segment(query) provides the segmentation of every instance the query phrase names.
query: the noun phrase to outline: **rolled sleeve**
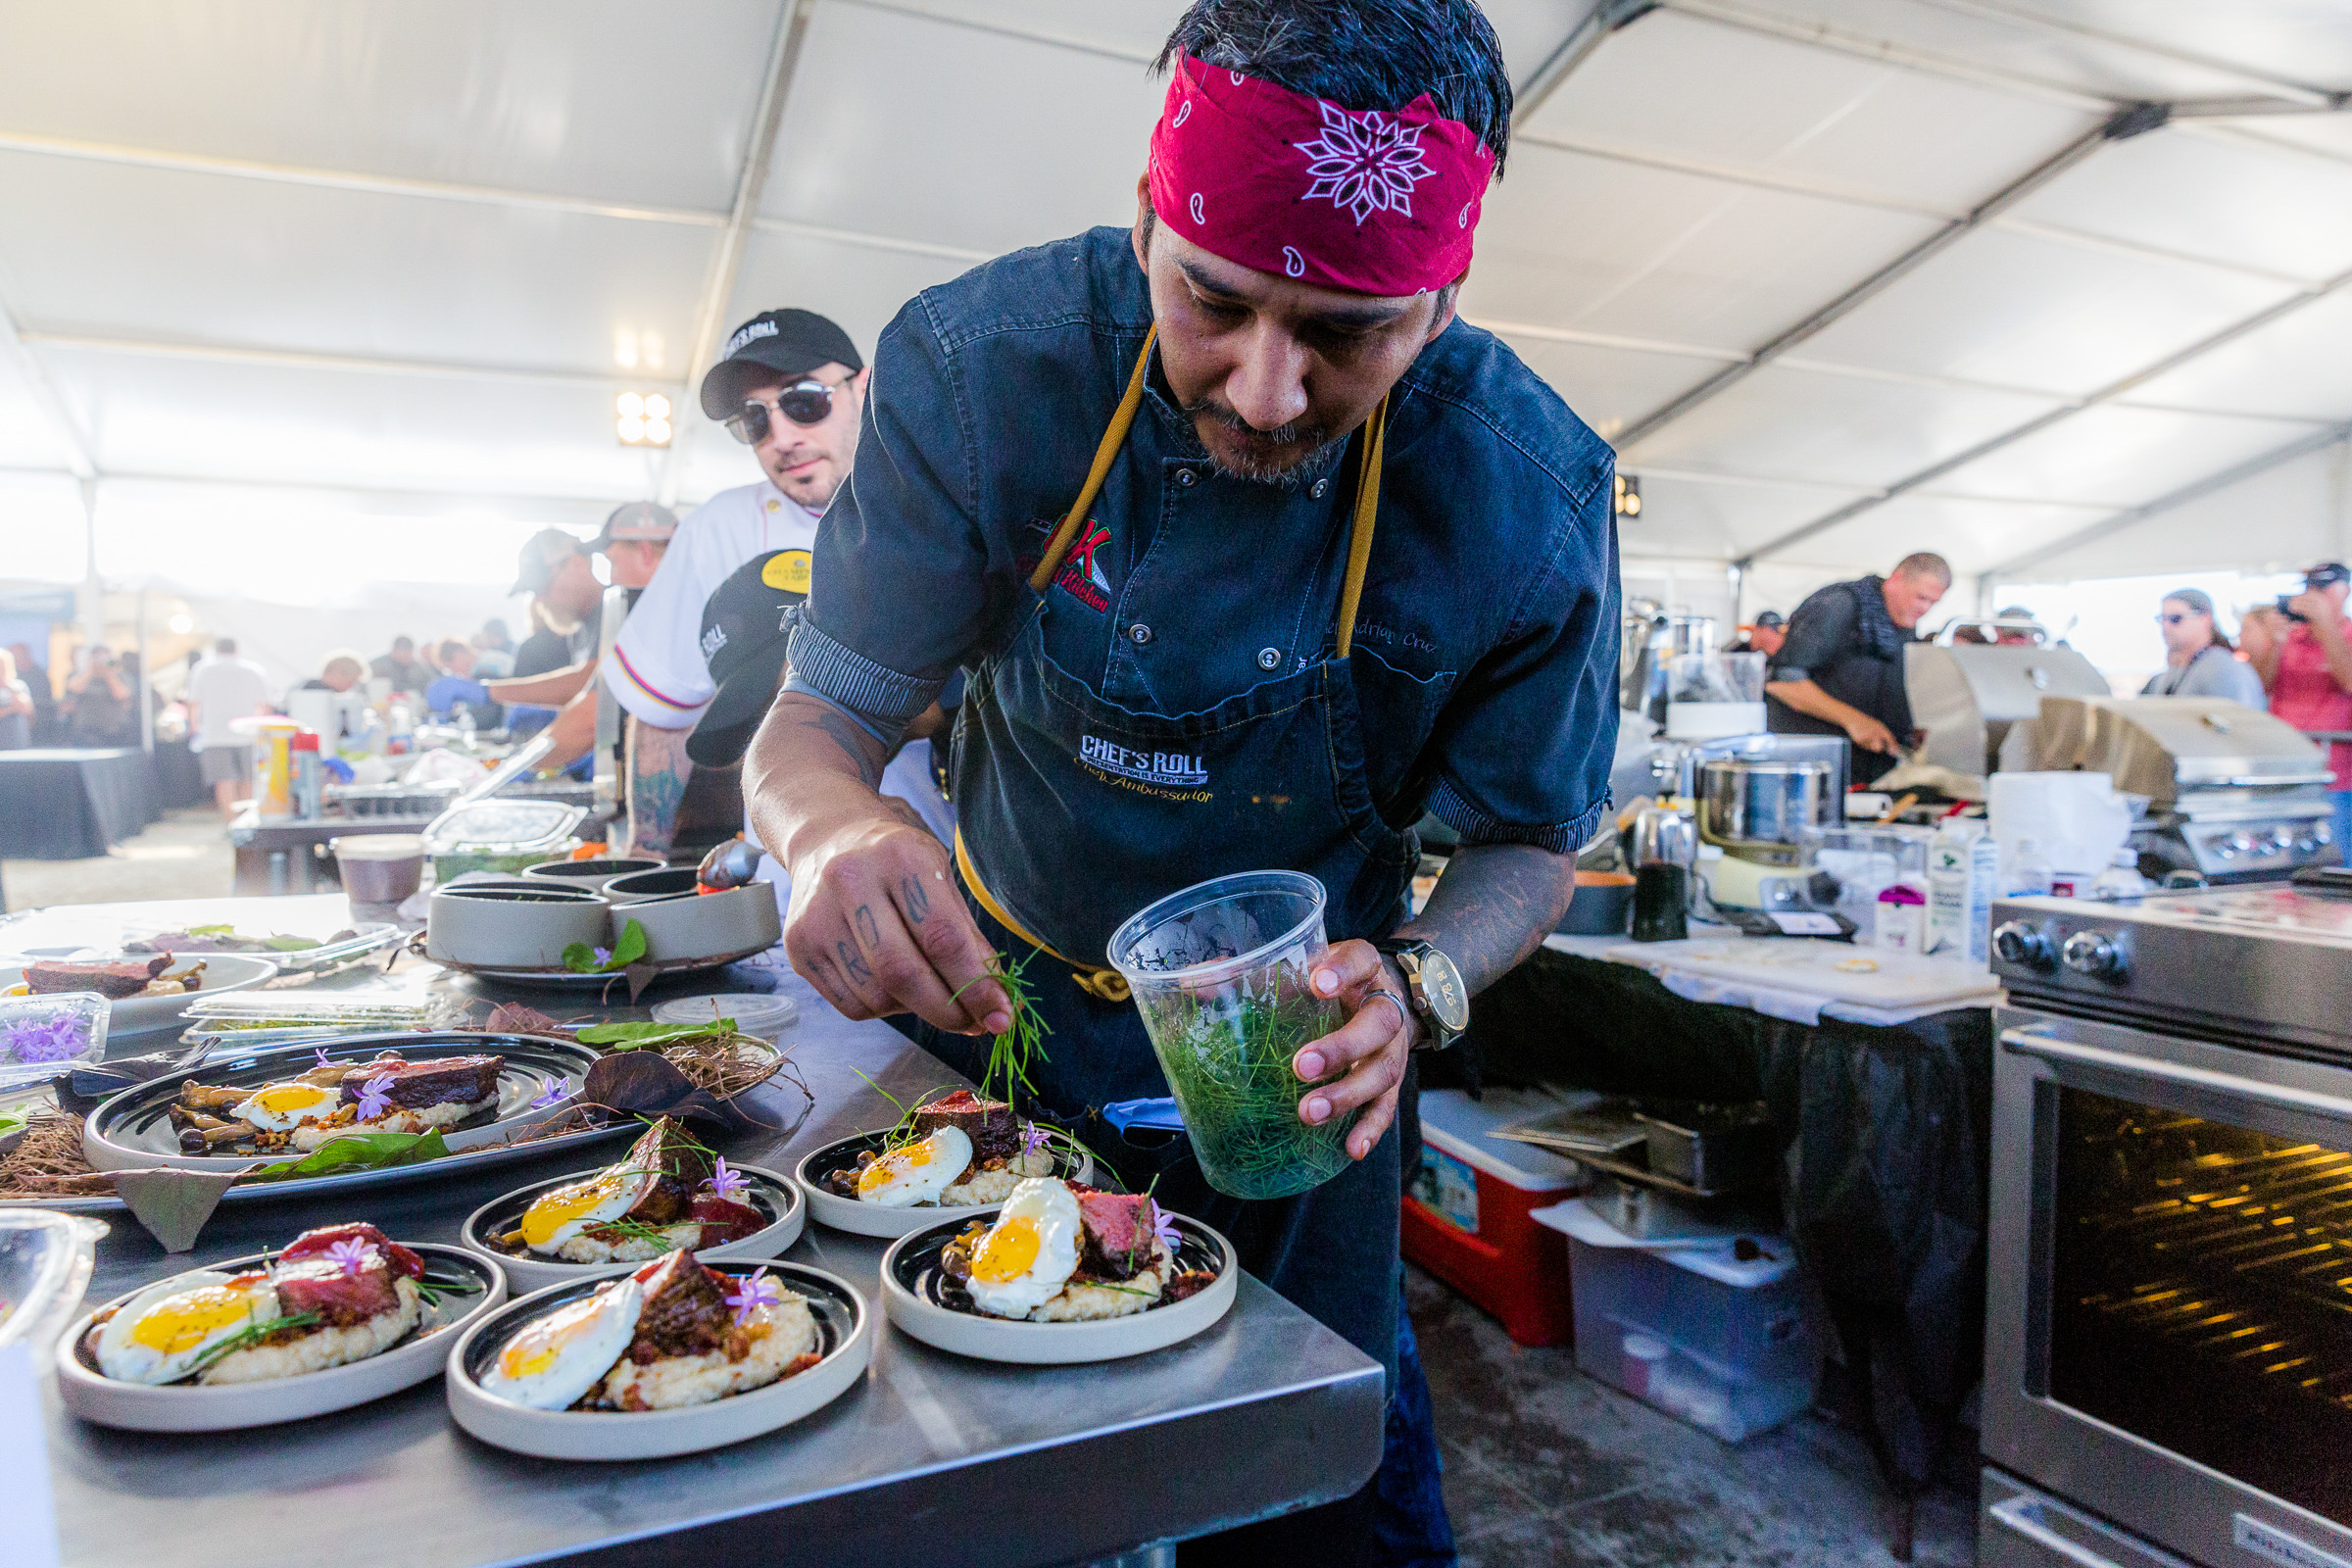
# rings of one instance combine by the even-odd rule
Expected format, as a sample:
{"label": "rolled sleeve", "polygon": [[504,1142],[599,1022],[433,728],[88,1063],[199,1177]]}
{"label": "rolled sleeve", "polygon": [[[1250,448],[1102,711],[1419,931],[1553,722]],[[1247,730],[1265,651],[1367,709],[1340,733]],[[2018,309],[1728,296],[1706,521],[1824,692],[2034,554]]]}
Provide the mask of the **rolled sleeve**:
{"label": "rolled sleeve", "polygon": [[1618,725],[1619,601],[1616,531],[1606,504],[1612,489],[1604,475],[1595,492],[1562,527],[1551,560],[1527,584],[1500,645],[1470,672],[1443,713],[1435,739],[1437,768],[1427,808],[1470,845],[1521,842],[1565,855],[1591,840],[1610,807],[1609,780]]}
{"label": "rolled sleeve", "polygon": [[795,680],[881,728],[902,727],[927,708],[989,623],[991,561],[978,524],[977,485],[967,425],[970,409],[919,297],[905,308],[879,340],[855,469],[817,528],[810,597],[798,616],[789,649]]}

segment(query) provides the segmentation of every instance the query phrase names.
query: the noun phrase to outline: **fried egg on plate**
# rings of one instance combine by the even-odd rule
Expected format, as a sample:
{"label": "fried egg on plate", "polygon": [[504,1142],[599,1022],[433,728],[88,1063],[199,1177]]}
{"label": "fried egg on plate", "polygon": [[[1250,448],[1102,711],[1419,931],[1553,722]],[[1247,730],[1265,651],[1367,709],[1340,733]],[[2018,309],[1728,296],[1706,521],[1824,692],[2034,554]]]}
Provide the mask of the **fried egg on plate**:
{"label": "fried egg on plate", "polygon": [[529,1204],[519,1223],[525,1244],[533,1252],[555,1255],[564,1243],[583,1231],[622,1219],[660,1177],[658,1171],[630,1167],[624,1163],[548,1192]]}
{"label": "fried egg on plate", "polygon": [[1077,1200],[1065,1182],[1055,1178],[1029,1178],[1017,1186],[993,1224],[972,1250],[971,1272],[964,1285],[978,1308],[993,1315],[1017,1319],[1058,1295],[1078,1264],[1083,1225]]}
{"label": "fried egg on plate", "polygon": [[223,1340],[255,1324],[271,1321],[280,1315],[277,1299],[267,1274],[231,1275],[216,1271],[200,1271],[162,1282],[135,1296],[103,1326],[96,1353],[101,1372],[118,1381],[153,1386],[172,1383],[190,1375],[205,1353]]}
{"label": "fried egg on plate", "polygon": [[969,1136],[956,1127],[943,1127],[921,1141],[882,1155],[866,1167],[857,1182],[858,1200],[891,1207],[937,1201],[940,1195],[971,1164],[973,1149]]}
{"label": "fried egg on plate", "polygon": [[263,1131],[291,1132],[304,1121],[323,1122],[338,1109],[342,1102],[339,1085],[321,1085],[296,1081],[266,1085],[229,1110],[230,1117],[244,1121]]}
{"label": "fried egg on plate", "polygon": [[540,1410],[563,1410],[576,1401],[612,1370],[633,1339],[643,1304],[643,1288],[635,1278],[623,1276],[612,1289],[568,1303],[529,1323],[504,1345],[481,1382],[486,1392],[516,1404]]}

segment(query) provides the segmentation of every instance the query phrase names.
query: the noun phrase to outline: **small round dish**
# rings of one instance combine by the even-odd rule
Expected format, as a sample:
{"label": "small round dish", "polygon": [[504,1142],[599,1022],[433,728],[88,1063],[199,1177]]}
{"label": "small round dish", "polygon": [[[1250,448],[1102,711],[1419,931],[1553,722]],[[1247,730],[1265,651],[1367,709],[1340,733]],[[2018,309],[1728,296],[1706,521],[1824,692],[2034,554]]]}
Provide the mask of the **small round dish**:
{"label": "small round dish", "polygon": [[[506,1301],[507,1285],[498,1268],[457,1247],[406,1243],[425,1261],[424,1283],[444,1290],[439,1305],[427,1304],[418,1331],[383,1353],[358,1362],[279,1380],[220,1386],[150,1386],[121,1382],[103,1375],[81,1348],[97,1313],[82,1314],[59,1341],[53,1358],[60,1396],[70,1411],[92,1423],[130,1430],[182,1433],[232,1430],[303,1419],[363,1404],[427,1380],[441,1372],[457,1330],[466,1329]],[[268,1252],[205,1266],[229,1273],[261,1267],[277,1254]],[[137,1294],[134,1290],[106,1304],[119,1307]]]}
{"label": "small round dish", "polygon": [[[841,1197],[821,1186],[823,1178],[837,1170],[855,1167],[857,1154],[867,1150],[880,1152],[888,1135],[886,1131],[857,1135],[823,1146],[803,1157],[794,1167],[793,1179],[807,1200],[809,1214],[823,1225],[849,1233],[880,1238],[898,1238],[939,1223],[952,1222],[957,1231],[969,1219],[992,1214],[1002,1207],[1002,1202],[945,1207],[934,1205],[888,1206]],[[1095,1173],[1091,1156],[1073,1156],[1067,1149],[1055,1145],[1056,1175],[1067,1181],[1089,1183]]]}
{"label": "small round dish", "polygon": [[1213,1269],[1217,1277],[1213,1284],[1182,1301],[1152,1306],[1129,1316],[1090,1322],[1043,1323],[996,1318],[943,1304],[940,1252],[964,1227],[966,1220],[947,1222],[904,1236],[885,1251],[880,1269],[885,1316],[900,1330],[938,1348],[979,1359],[1015,1364],[1069,1364],[1115,1359],[1158,1349],[1204,1331],[1223,1318],[1237,1298],[1239,1270],[1231,1245],[1219,1232],[1186,1216],[1170,1215],[1181,1233],[1175,1255],[1180,1269]]}
{"label": "small round dish", "polygon": [[535,1410],[489,1395],[479,1381],[505,1344],[526,1324],[593,1292],[598,1281],[581,1280],[533,1292],[477,1320],[450,1349],[447,1359],[447,1396],[452,1417],[471,1436],[497,1446],[537,1457],[596,1461],[640,1460],[705,1450],[758,1437],[811,1414],[860,1382],[870,1361],[876,1338],[869,1308],[852,1285],[827,1271],[773,1258],[730,1258],[724,1266],[737,1274],[764,1266],[782,1285],[808,1299],[816,1323],[818,1363],[772,1385],[700,1405],[648,1412]]}
{"label": "small round dish", "polygon": [[[585,1264],[538,1257],[510,1255],[491,1246],[487,1238],[513,1229],[533,1200],[551,1190],[597,1174],[592,1169],[539,1183],[500,1197],[472,1212],[459,1233],[461,1246],[502,1268],[512,1291],[519,1294],[585,1279],[601,1279],[642,1267],[642,1261]],[[741,1257],[770,1257],[790,1250],[805,1228],[808,1210],[799,1189],[777,1173],[759,1167],[729,1166],[749,1182],[746,1200],[770,1218],[768,1226],[742,1240],[697,1250],[698,1258],[714,1263]]]}

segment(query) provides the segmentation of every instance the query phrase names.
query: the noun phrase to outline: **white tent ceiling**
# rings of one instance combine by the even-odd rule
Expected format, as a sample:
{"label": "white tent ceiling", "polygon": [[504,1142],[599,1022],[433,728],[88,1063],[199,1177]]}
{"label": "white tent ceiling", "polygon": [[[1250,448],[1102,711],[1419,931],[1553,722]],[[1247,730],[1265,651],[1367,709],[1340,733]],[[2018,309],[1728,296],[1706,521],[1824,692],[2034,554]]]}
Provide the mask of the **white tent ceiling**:
{"label": "white tent ceiling", "polygon": [[[833,315],[865,346],[910,292],[1006,249],[1127,219],[1159,86],[1145,74],[1178,0],[503,0],[0,1],[0,576],[80,577],[83,503],[95,501],[99,568],[116,580],[169,569],[174,516],[200,553],[240,515],[391,516],[455,518],[502,551],[543,520],[589,526],[614,502],[657,492],[688,502],[754,476],[746,456],[690,413],[666,455],[618,446],[611,422],[617,391],[687,392],[724,327],[761,308],[798,303]],[[1811,580],[1933,546],[1975,574],[2039,556],[2084,573],[2142,559],[2141,541],[2187,564],[2258,564],[2342,539],[2344,483],[2270,485],[2267,517],[2212,531],[2112,520],[2323,449],[2352,413],[2352,3],[2300,0],[1489,0],[1524,101],[1508,176],[1491,200],[1464,313],[1503,333],[1642,475],[1646,508],[1625,530],[1629,557],[1728,562]],[[2101,134],[2135,104],[2172,105],[2169,121],[2130,136]]]}

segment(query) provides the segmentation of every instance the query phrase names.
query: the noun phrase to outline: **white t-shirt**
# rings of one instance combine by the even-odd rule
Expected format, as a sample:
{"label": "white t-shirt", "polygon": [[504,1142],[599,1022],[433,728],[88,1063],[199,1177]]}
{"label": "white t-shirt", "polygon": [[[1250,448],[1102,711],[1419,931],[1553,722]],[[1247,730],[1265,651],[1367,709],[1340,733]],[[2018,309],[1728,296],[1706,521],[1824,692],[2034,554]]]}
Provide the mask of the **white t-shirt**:
{"label": "white t-shirt", "polygon": [[757,556],[779,549],[812,550],[818,518],[764,480],[715,495],[683,518],[649,585],[641,594],[603,668],[603,679],[621,705],[641,721],[662,730],[692,728],[714,692],[700,646],[701,623],[708,599],[733,571]]}
{"label": "white t-shirt", "polygon": [[199,709],[198,748],[233,748],[251,743],[231,730],[232,720],[256,714],[271,702],[273,694],[267,674],[257,662],[238,657],[214,655],[201,662],[190,674],[186,696]]}

